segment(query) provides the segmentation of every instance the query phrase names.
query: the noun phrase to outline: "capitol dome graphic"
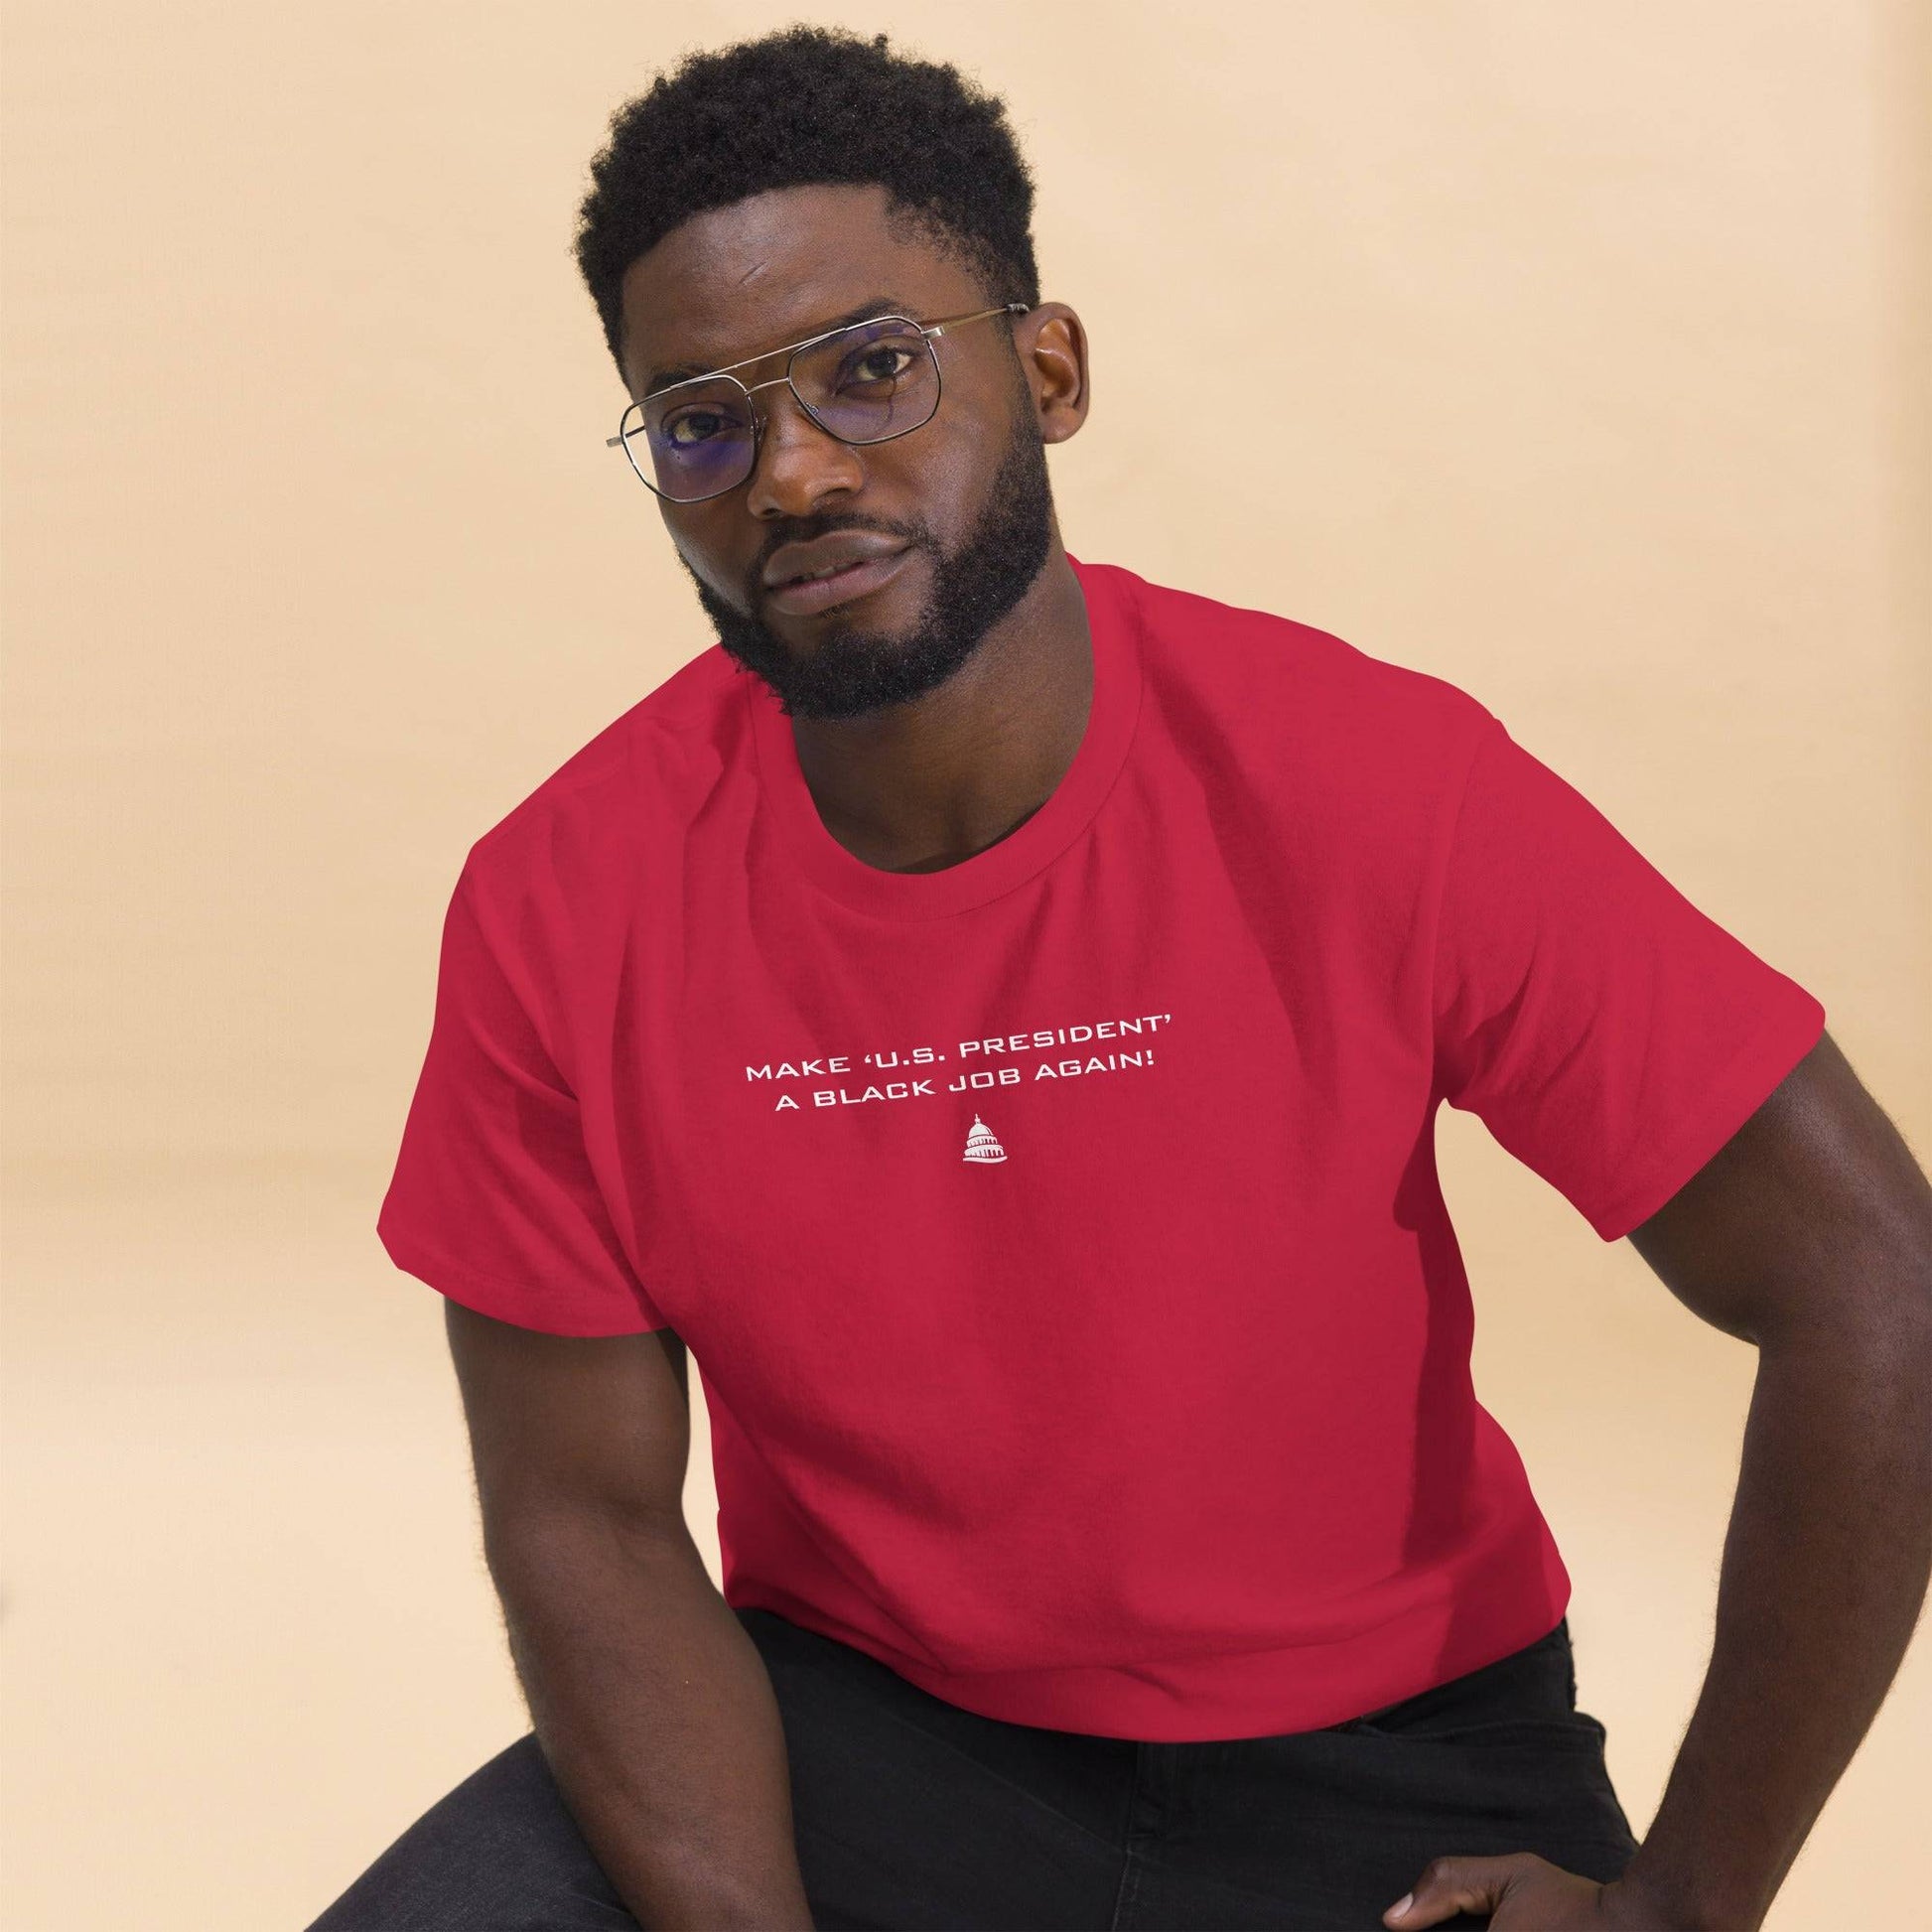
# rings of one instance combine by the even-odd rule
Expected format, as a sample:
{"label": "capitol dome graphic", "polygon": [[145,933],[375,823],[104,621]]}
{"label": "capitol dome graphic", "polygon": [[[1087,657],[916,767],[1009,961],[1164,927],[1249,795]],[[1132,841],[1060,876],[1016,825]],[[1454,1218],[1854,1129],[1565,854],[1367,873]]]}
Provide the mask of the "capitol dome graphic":
{"label": "capitol dome graphic", "polygon": [[992,1132],[976,1113],[967,1141],[963,1157],[966,1162],[987,1163],[1002,1163],[1008,1158],[1005,1149]]}

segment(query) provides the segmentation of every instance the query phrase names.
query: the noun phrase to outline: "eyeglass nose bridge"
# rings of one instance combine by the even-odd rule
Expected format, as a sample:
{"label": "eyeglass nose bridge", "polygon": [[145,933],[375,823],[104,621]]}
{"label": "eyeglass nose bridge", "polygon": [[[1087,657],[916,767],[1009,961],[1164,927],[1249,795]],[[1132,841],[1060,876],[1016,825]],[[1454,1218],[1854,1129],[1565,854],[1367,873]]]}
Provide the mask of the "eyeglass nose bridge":
{"label": "eyeglass nose bridge", "polygon": [[[865,443],[845,437],[823,422],[796,386],[789,368],[782,374],[752,385],[735,376],[730,377],[744,393],[748,401],[760,390],[781,387],[789,389],[799,412],[812,427],[835,444],[845,448],[866,447]],[[752,451],[743,482],[748,482],[756,475],[764,455],[764,441],[769,422],[769,411],[752,404]]]}
{"label": "eyeglass nose bridge", "polygon": [[[788,367],[784,373],[755,384],[740,383],[748,402],[761,390],[777,387],[789,388],[800,413],[822,434],[833,435],[819,420],[796,387]],[[753,403],[751,410],[753,421],[753,454],[748,479],[761,460],[764,437],[769,423],[769,410]]]}
{"label": "eyeglass nose bridge", "polygon": [[[783,374],[755,384],[738,383],[749,401],[759,391],[775,387],[788,387],[801,415],[815,428],[835,442],[848,447],[854,447],[850,440],[840,435],[821,420],[794,382],[791,371],[787,369]],[[752,408],[754,446],[753,469],[761,458],[763,437],[769,422],[769,411],[754,404]]]}

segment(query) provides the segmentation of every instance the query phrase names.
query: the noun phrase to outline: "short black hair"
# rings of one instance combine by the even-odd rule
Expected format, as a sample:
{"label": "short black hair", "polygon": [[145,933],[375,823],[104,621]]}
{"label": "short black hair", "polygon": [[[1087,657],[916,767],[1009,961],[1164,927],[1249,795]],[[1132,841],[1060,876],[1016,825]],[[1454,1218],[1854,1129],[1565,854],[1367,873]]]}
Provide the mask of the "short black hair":
{"label": "short black hair", "polygon": [[799,25],[716,51],[694,54],[613,114],[607,143],[591,161],[593,187],[580,206],[575,252],[621,373],[621,281],[630,264],[689,217],[771,190],[822,184],[883,185],[895,211],[906,214],[985,283],[988,302],[1040,301],[1031,226],[1035,188],[1001,102],[948,66],[897,54],[883,33],[868,40],[843,30]]}

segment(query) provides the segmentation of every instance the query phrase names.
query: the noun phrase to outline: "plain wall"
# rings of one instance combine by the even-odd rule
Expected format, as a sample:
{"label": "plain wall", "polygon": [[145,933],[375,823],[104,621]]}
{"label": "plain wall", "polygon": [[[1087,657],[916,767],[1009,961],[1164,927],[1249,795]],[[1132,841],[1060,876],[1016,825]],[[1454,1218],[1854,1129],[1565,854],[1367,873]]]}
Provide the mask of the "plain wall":
{"label": "plain wall", "polygon": [[[757,5],[11,4],[5,6],[6,1687],[6,1924],[18,1932],[211,1932],[303,1924],[417,1814],[525,1726],[483,1564],[438,1296],[388,1265],[372,1229],[428,1033],[440,918],[467,846],[586,740],[709,642],[648,496],[605,443],[625,400],[569,251],[574,213],[609,114],[673,57],[792,18]],[[1832,1033],[1918,1149],[1932,1144],[1926,370],[1925,11],[1899,4],[1323,0],[1286,6],[902,5],[820,14],[960,63],[1007,97],[1036,173],[1045,292],[1080,309],[1094,345],[1093,419],[1050,462],[1075,553],[1311,622],[1471,690],[1718,920],[1823,1000]],[[1751,1363],[1462,1116],[1443,1116],[1443,1172],[1478,1298],[1477,1390],[1516,1440],[1573,1572],[1580,1677],[1634,1822],[1648,1821],[1701,1676]],[[1918,1923],[1932,1671],[1922,1642],[1784,1889],[1775,1928]],[[1185,381],[1201,363],[1252,373],[1205,425]],[[688,1501],[715,1565],[708,1455],[699,1436]],[[1179,459],[1206,430],[1218,470]]]}

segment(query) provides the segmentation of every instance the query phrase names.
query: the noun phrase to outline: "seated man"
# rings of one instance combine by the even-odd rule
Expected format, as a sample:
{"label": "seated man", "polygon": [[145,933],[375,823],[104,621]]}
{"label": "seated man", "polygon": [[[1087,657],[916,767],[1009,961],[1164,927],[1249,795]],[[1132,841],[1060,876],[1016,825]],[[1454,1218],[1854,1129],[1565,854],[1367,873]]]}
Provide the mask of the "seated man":
{"label": "seated man", "polygon": [[[579,259],[630,398],[614,439],[650,492],[719,640],[587,744],[471,848],[447,913],[432,1036],[378,1229],[395,1262],[445,1295],[494,1578],[533,1725],[401,1835],[311,1932],[608,1927],[1753,1927],[1887,1687],[1926,1583],[1932,1195],[1825,1031],[1821,1004],[1695,908],[1472,696],[1285,618],[1225,606],[1064,551],[1042,453],[1080,428],[1090,402],[1086,333],[1036,282],[1030,180],[997,101],[877,42],[801,28],[691,61],[618,114],[583,211]],[[1434,1165],[1442,1103],[1470,1110],[1608,1240],[1628,1236],[1675,1294],[1761,1353],[1708,1679],[1658,1818],[1639,1848],[1605,1773],[1602,1726],[1577,1705],[1564,1569],[1510,1442],[1472,1396],[1469,1291]],[[1270,345],[1198,289],[1171,293],[1162,498],[1212,515],[1220,440],[1268,433],[1254,394]],[[715,1431],[724,1589],[709,1580],[683,1518],[689,1344]]]}

